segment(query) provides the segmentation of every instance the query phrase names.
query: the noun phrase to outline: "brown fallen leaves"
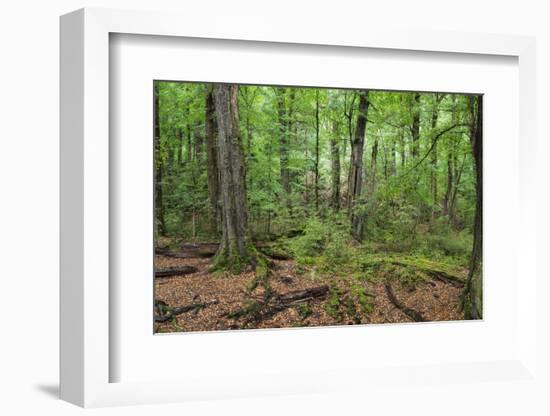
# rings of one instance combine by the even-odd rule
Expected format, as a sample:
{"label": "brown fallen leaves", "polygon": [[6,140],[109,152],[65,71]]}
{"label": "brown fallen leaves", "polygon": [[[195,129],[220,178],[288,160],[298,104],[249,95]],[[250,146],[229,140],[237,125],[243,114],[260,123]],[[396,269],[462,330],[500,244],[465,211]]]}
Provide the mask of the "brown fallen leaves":
{"label": "brown fallen leaves", "polygon": [[[292,260],[276,260],[276,266],[269,278],[270,289],[279,294],[316,287],[322,285],[329,285],[332,292],[328,296],[312,299],[283,309],[263,319],[257,320],[246,317],[230,318],[231,313],[248,307],[251,297],[260,298],[265,295],[265,288],[260,285],[250,293],[246,292],[256,278],[254,272],[248,272],[237,275],[215,275],[208,272],[210,259],[204,258],[181,259],[157,255],[154,264],[158,268],[189,266],[197,268],[198,272],[186,275],[155,279],[155,299],[164,302],[172,308],[195,303],[208,303],[207,307],[192,310],[176,316],[169,322],[155,323],[155,332],[209,331],[237,329],[302,327],[381,323],[402,323],[414,321],[389,301],[383,281],[376,283],[357,280],[351,277],[321,276],[312,277],[295,266]],[[395,294],[400,303],[420,313],[426,321],[446,321],[463,319],[458,307],[462,290],[442,281],[431,280],[412,287],[406,287],[394,282],[392,286]],[[355,295],[358,286],[366,295],[371,307],[367,313],[359,304]]]}

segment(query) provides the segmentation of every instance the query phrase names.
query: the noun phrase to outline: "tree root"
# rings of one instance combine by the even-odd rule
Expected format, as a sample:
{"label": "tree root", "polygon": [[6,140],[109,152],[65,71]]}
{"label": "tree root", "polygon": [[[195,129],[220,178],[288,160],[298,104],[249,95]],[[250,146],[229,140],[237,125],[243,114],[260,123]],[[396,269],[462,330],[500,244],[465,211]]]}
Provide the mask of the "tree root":
{"label": "tree root", "polygon": [[396,307],[400,310],[415,322],[424,322],[425,320],[421,313],[418,312],[413,309],[407,307],[399,302],[393,290],[392,286],[388,283],[385,284],[385,289],[389,299],[392,303]]}

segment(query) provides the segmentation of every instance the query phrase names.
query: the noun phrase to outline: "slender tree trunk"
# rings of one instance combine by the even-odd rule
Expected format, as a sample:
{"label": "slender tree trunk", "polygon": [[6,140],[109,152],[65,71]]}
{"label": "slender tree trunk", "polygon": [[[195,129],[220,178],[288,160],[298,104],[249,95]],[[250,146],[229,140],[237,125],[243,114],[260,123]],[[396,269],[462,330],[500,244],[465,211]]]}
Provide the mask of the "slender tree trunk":
{"label": "slender tree trunk", "polygon": [[214,260],[215,268],[227,269],[234,273],[239,273],[249,265],[254,265],[255,258],[249,246],[247,215],[244,157],[239,124],[238,99],[238,85],[232,84],[216,84],[214,88],[214,95],[218,133],[218,163],[220,170],[220,194],[222,217],[222,237],[219,248]]}
{"label": "slender tree trunk", "polygon": [[412,121],[410,128],[412,140],[412,155],[413,159],[417,157],[419,152],[420,127],[420,93],[415,93],[413,98],[412,109],[413,114]]}
{"label": "slender tree trunk", "polygon": [[163,162],[161,153],[160,136],[160,114],[159,97],[160,93],[159,88],[159,83],[155,81],[154,86],[154,137],[155,159],[155,202],[156,224],[157,236],[164,236],[166,233],[164,214],[163,193]]}
{"label": "slender tree trunk", "polygon": [[333,129],[330,141],[331,164],[332,182],[332,189],[331,202],[332,208],[338,211],[340,208],[340,183],[341,167],[340,162],[339,139],[339,124],[337,120],[333,120]]}
{"label": "slender tree trunk", "polygon": [[195,161],[200,164],[201,160],[202,160],[202,156],[203,138],[200,131],[199,130],[199,126],[197,125],[194,130],[194,147]]}
{"label": "slender tree trunk", "polygon": [[285,98],[286,94],[286,89],[282,88],[276,88],[277,102],[279,133],[280,166],[281,184],[287,199],[290,194],[290,178],[288,165],[289,161],[288,140],[288,126],[286,106]]}
{"label": "slender tree trunk", "polygon": [[395,176],[397,172],[397,154],[396,147],[395,138],[393,135],[391,141],[390,156],[391,158],[390,163],[390,167],[389,171],[391,176]]}
{"label": "slender tree trunk", "polygon": [[350,181],[348,187],[349,191],[348,200],[348,209],[351,214],[351,218],[352,234],[358,241],[362,241],[363,229],[363,218],[354,211],[360,199],[361,195],[363,168],[363,153],[368,112],[368,91],[361,91],[359,94],[359,99],[357,119],[355,134],[352,144],[352,148],[350,166]]}
{"label": "slender tree trunk", "polygon": [[[431,214],[433,220],[436,215],[438,202],[437,169],[438,160],[437,143],[437,138],[434,136],[432,139],[431,164],[431,172],[430,176],[432,199],[432,205]],[[437,125],[438,119],[439,105],[440,101],[439,94],[436,93],[436,102],[432,110],[431,131],[433,133]]]}
{"label": "slender tree trunk", "polygon": [[205,100],[205,134],[207,161],[207,182],[209,199],[211,210],[211,216],[215,223],[217,231],[221,231],[221,211],[219,191],[220,175],[218,164],[218,138],[216,117],[213,92],[213,87],[208,85]]}
{"label": "slender tree trunk", "polygon": [[183,162],[182,158],[183,154],[183,132],[181,128],[178,128],[177,133],[178,142],[177,151],[177,162],[178,166],[181,166]]}
{"label": "slender tree trunk", "polygon": [[316,93],[316,109],[315,113],[316,127],[316,141],[315,164],[315,206],[317,212],[319,209],[319,149],[319,133],[320,129],[319,120],[319,91],[317,88]]}
{"label": "slender tree trunk", "polygon": [[482,272],[481,268],[482,262],[482,212],[483,198],[482,175],[482,140],[483,136],[482,129],[483,105],[483,99],[480,95],[479,97],[470,97],[471,125],[470,132],[470,136],[475,167],[476,179],[476,207],[474,225],[474,238],[467,282],[464,293],[464,311],[466,319],[482,319]]}
{"label": "slender tree trunk", "polygon": [[443,208],[444,214],[448,216],[449,222],[453,223],[452,200],[454,180],[453,153],[453,147],[449,144],[449,149],[447,153],[447,183],[446,190],[443,202]]}
{"label": "slender tree trunk", "polygon": [[374,193],[376,185],[376,173],[377,167],[378,145],[378,136],[375,136],[371,154],[371,161],[370,170],[367,189],[369,198]]}
{"label": "slender tree trunk", "polygon": [[405,166],[406,162],[406,146],[404,130],[405,129],[401,128],[400,133],[401,156],[401,170],[403,170]]}

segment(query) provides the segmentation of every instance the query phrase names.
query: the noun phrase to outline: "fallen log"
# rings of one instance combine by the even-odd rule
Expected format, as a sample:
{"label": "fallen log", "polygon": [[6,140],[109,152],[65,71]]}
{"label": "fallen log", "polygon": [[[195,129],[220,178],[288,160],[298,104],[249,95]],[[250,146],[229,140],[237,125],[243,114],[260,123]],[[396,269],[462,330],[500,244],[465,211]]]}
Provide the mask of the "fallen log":
{"label": "fallen log", "polygon": [[165,302],[161,301],[155,301],[155,322],[165,322],[171,320],[175,316],[188,312],[193,311],[197,311],[206,307],[212,305],[219,303],[218,299],[213,301],[204,303],[195,303],[178,307],[173,307],[168,306]]}
{"label": "fallen log", "polygon": [[190,274],[195,273],[199,270],[195,267],[191,266],[182,266],[178,267],[163,269],[155,269],[155,278],[159,278]]}
{"label": "fallen log", "polygon": [[316,298],[325,296],[329,290],[328,284],[316,287],[293,291],[288,292],[278,295],[278,300],[284,303],[288,303],[293,302],[307,298]]}
{"label": "fallen log", "polygon": [[[155,250],[155,254],[174,258],[181,258],[185,259],[190,258],[206,258],[213,257],[216,253],[220,243],[182,243],[180,246],[180,250],[173,250],[157,247]],[[291,260],[292,256],[280,250],[275,249],[268,244],[261,242],[256,242],[255,245],[258,250],[267,257],[277,260]]]}
{"label": "fallen log", "polygon": [[226,314],[226,316],[232,319],[248,316],[250,321],[260,322],[271,317],[277,313],[295,305],[312,300],[316,298],[324,297],[329,291],[329,287],[326,285],[316,287],[292,291],[281,294],[277,293],[272,293],[268,298],[249,296],[248,301],[245,302],[246,306],[243,308]]}
{"label": "fallen log", "polygon": [[386,282],[385,287],[386,292],[391,303],[405,314],[415,322],[424,322],[425,320],[421,313],[418,312],[413,309],[407,307],[399,302],[393,290],[392,286]]}
{"label": "fallen log", "polygon": [[190,249],[179,251],[169,250],[156,248],[155,254],[160,255],[167,257],[178,258],[206,258],[213,257],[217,250],[205,249]]}

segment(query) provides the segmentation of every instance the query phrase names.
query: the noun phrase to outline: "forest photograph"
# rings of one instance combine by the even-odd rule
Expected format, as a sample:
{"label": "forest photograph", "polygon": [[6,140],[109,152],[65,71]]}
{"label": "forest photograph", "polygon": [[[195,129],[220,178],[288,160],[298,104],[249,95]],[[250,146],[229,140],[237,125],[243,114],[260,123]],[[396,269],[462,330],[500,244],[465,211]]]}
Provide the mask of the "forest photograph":
{"label": "forest photograph", "polygon": [[463,93],[396,91],[161,81],[154,81],[154,295],[154,333],[472,320],[483,319],[482,240],[482,148],[483,96]]}

